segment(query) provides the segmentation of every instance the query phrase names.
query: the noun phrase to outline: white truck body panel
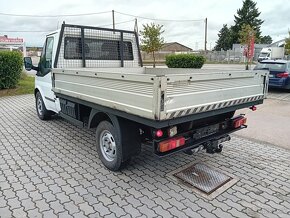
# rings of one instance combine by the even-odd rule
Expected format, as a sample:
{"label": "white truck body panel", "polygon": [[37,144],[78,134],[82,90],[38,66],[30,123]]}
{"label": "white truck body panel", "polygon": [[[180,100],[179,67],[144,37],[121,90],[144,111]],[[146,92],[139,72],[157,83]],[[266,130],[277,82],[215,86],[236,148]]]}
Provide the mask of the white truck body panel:
{"label": "white truck body panel", "polygon": [[173,69],[161,68],[157,69],[147,68],[86,68],[82,69],[53,69],[54,86],[53,89],[54,92],[90,102],[96,104],[115,109],[146,118],[154,120],[166,120],[193,114],[220,109],[235,105],[256,101],[265,98],[267,90],[267,82],[268,72],[264,71],[240,71],[218,72],[210,70],[190,69]]}

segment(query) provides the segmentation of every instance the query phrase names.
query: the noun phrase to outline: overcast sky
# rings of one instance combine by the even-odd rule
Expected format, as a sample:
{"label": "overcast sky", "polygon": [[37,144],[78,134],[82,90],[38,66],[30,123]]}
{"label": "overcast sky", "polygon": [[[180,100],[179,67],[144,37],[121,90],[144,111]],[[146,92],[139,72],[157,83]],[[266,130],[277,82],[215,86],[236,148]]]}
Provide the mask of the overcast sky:
{"label": "overcast sky", "polygon": [[[173,0],[148,0],[144,1],[136,0],[125,0],[121,1],[113,0],[51,0],[47,1],[31,0],[0,0],[0,13],[38,15],[44,15],[76,14],[91,13],[114,10],[120,12],[140,16],[159,19],[180,20],[203,20],[201,21],[177,22],[154,21],[156,23],[163,24],[165,32],[164,37],[166,42],[171,42],[176,41],[195,49],[199,49],[204,48],[204,19],[208,17],[208,49],[214,47],[218,32],[224,24],[232,25],[234,21],[234,14],[236,14],[237,9],[242,7],[242,0],[205,0],[199,1]],[[68,23],[112,27],[112,17],[111,12],[102,14],[89,16],[69,17],[38,18],[9,16],[0,15],[0,35],[7,35],[11,37],[19,37],[24,38],[28,46],[42,46],[46,32],[7,32],[10,31],[51,31],[56,29],[64,20]],[[275,41],[287,37],[290,26],[290,7],[289,0],[257,0],[257,6],[261,13],[260,18],[265,21],[261,29],[263,35],[270,35]],[[133,30],[134,26],[134,17],[127,16],[116,13],[115,16],[116,23],[126,21],[130,22],[115,25],[116,28]],[[152,21],[138,18],[138,24],[140,30],[143,23],[148,23]]]}

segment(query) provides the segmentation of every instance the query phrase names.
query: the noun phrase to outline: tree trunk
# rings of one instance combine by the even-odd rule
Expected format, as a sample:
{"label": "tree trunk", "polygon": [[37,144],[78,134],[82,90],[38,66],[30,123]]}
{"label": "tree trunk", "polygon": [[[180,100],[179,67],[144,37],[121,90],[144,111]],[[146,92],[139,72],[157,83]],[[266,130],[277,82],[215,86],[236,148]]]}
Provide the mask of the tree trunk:
{"label": "tree trunk", "polygon": [[155,55],[154,51],[152,52],[153,56],[153,68],[155,68]]}

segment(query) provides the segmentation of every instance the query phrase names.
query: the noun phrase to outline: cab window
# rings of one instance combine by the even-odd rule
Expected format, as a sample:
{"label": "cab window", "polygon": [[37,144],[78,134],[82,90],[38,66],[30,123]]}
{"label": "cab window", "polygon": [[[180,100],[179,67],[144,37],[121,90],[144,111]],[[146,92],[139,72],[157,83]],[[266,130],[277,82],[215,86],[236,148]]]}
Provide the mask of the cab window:
{"label": "cab window", "polygon": [[52,68],[52,61],[53,45],[54,39],[53,37],[49,37],[49,39],[48,37],[46,42],[45,57],[45,68]]}

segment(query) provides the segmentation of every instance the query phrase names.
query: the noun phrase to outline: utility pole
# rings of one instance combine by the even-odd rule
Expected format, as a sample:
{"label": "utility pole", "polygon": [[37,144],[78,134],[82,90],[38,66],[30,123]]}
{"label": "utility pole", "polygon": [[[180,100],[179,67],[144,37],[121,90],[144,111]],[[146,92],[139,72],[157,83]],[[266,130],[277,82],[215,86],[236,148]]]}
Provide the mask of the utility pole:
{"label": "utility pole", "polygon": [[138,27],[137,18],[135,18],[135,21],[134,30],[138,35]]}
{"label": "utility pole", "polygon": [[207,18],[205,18],[205,42],[204,46],[205,54],[207,51],[207,21],[208,23]]}
{"label": "utility pole", "polygon": [[113,25],[113,29],[115,29],[115,14],[113,9],[112,11],[112,15]]}

